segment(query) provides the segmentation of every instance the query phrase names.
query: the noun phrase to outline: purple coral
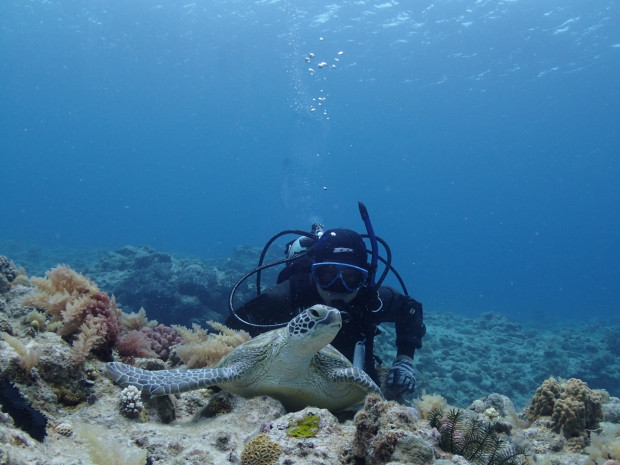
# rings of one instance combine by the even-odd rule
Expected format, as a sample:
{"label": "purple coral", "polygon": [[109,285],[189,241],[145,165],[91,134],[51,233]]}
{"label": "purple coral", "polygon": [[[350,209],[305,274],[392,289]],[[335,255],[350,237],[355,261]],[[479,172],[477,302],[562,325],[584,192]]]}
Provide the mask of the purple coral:
{"label": "purple coral", "polygon": [[151,340],[151,347],[153,351],[155,351],[162,360],[167,361],[169,354],[169,348],[184,341],[177,331],[170,327],[163,324],[160,324],[154,328],[144,328],[143,331],[147,339]]}

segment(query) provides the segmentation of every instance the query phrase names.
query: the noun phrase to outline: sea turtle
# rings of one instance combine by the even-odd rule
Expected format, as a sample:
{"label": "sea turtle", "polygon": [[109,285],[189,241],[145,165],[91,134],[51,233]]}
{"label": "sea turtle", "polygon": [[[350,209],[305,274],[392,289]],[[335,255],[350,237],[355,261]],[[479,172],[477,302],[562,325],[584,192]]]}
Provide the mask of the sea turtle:
{"label": "sea turtle", "polygon": [[342,320],[340,312],[332,307],[318,304],[308,308],[290,321],[287,326],[264,333],[235,348],[213,368],[149,371],[116,362],[106,364],[107,375],[116,383],[124,387],[131,385],[137,386],[143,393],[154,396],[183,392],[213,386],[246,397],[267,395],[280,401],[289,412],[311,406],[337,411],[361,403],[368,393],[381,393],[379,388],[365,372],[354,367],[348,359],[329,344],[341,328]]}

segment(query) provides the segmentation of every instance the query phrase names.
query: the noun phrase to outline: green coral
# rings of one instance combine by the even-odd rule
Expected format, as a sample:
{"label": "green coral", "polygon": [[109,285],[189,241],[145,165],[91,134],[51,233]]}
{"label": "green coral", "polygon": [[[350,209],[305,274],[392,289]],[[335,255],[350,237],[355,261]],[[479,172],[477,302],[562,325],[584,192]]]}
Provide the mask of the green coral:
{"label": "green coral", "polygon": [[266,434],[259,434],[250,440],[246,445],[241,455],[240,460],[243,465],[271,465],[277,461],[282,451],[281,446],[277,443],[270,440]]}
{"label": "green coral", "polygon": [[315,437],[318,432],[319,428],[319,423],[320,419],[319,415],[309,413],[305,415],[300,419],[290,424],[286,431],[288,436],[300,439]]}

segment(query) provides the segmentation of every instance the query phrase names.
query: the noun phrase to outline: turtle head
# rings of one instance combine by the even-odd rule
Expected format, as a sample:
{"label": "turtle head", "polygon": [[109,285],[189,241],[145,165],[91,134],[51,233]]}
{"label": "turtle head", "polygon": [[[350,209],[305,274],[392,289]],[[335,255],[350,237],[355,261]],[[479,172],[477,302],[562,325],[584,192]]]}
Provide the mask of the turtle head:
{"label": "turtle head", "polygon": [[288,329],[290,337],[297,340],[302,340],[308,351],[313,350],[317,351],[331,342],[339,331],[342,325],[342,320],[340,312],[336,309],[323,304],[318,304],[310,307],[295,317],[288,325]]}

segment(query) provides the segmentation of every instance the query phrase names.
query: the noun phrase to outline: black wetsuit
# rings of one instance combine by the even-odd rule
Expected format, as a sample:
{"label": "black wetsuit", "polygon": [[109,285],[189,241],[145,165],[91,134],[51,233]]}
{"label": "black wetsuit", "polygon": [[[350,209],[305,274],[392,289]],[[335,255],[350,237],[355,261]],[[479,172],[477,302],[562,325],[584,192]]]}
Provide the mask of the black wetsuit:
{"label": "black wetsuit", "polygon": [[[422,305],[411,297],[405,296],[390,287],[382,286],[377,294],[366,287],[362,288],[354,299],[348,304],[337,305],[338,309],[346,313],[343,317],[343,326],[331,344],[349,359],[353,360],[355,346],[358,341],[365,341],[365,371],[378,383],[378,376],[375,368],[374,349],[374,338],[379,332],[377,326],[383,322],[395,322],[397,354],[413,357],[415,350],[421,347],[421,341],[427,330],[423,321],[423,312]],[[257,324],[275,324],[289,321],[304,309],[312,305],[323,302],[309,276],[305,276],[301,279],[287,280],[265,291],[236,310],[237,314],[246,321]],[[244,325],[231,314],[226,322],[227,326],[236,329],[244,329],[254,336],[267,330]]]}

